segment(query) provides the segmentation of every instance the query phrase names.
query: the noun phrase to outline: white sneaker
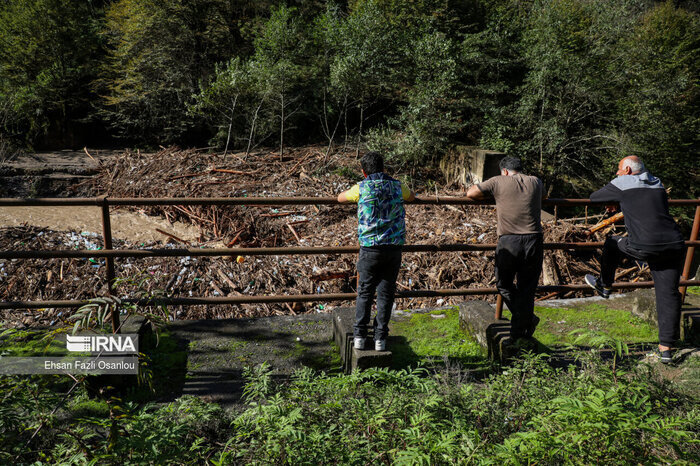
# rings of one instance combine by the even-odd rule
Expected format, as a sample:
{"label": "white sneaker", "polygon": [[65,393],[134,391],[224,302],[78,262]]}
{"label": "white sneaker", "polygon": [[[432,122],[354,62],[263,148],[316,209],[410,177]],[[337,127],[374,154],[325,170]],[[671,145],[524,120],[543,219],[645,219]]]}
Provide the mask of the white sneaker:
{"label": "white sneaker", "polygon": [[366,342],[366,338],[356,337],[354,337],[354,348],[360,350],[364,349],[365,347]]}
{"label": "white sneaker", "polygon": [[386,340],[375,340],[375,351],[386,351]]}

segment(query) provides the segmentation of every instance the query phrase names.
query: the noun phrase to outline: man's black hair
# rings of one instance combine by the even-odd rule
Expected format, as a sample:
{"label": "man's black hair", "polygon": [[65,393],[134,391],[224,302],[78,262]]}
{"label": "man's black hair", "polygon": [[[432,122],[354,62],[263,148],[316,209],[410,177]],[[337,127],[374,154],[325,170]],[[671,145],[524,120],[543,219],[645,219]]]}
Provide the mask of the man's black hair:
{"label": "man's black hair", "polygon": [[507,156],[500,160],[499,165],[500,170],[506,170],[520,172],[522,171],[522,164],[520,158],[516,157]]}
{"label": "man's black hair", "polygon": [[368,152],[362,157],[361,161],[361,166],[363,171],[368,175],[379,173],[384,171],[384,163],[382,155],[377,152]]}

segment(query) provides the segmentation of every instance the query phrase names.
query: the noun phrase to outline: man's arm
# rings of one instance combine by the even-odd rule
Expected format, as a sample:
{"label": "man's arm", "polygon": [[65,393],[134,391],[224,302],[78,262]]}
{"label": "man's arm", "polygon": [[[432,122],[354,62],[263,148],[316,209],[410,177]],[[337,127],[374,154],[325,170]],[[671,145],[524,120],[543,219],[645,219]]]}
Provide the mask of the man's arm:
{"label": "man's arm", "polygon": [[590,200],[596,202],[619,202],[621,193],[620,189],[615,186],[611,183],[608,183],[607,185],[591,194],[590,196]]}
{"label": "man's arm", "polygon": [[486,198],[487,197],[483,191],[481,191],[481,190],[477,184],[473,184],[468,190],[466,194],[467,198],[474,200],[481,200]]}
{"label": "man's arm", "polygon": [[[611,183],[609,183],[599,190],[594,192],[590,196],[590,200],[596,202],[619,202],[621,193],[620,189],[615,186]],[[617,205],[611,204],[613,205],[606,205],[606,210],[609,212],[615,212],[618,210]]]}
{"label": "man's arm", "polygon": [[403,183],[401,183],[402,199],[405,201],[410,201],[408,202],[415,200],[415,193],[411,190]]}
{"label": "man's arm", "polygon": [[337,201],[340,203],[345,203],[349,202],[347,199],[348,192],[349,190],[340,193],[337,198]]}
{"label": "man's arm", "polygon": [[338,195],[337,199],[339,203],[353,203],[358,202],[359,198],[359,185],[355,184],[353,187],[346,191],[342,192]]}

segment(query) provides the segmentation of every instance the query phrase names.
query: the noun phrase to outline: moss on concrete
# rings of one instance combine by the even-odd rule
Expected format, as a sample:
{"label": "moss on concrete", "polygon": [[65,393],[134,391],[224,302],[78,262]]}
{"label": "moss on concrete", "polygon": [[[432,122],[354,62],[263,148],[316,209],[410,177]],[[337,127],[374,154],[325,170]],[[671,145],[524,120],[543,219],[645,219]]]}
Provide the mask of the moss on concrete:
{"label": "moss on concrete", "polygon": [[[603,332],[609,336],[629,344],[642,343],[652,343],[657,341],[657,331],[656,327],[627,311],[614,309],[610,309],[604,305],[596,303],[582,307],[566,308],[535,307],[535,313],[542,319],[533,337],[547,347],[566,346],[574,343],[575,336],[568,335],[573,331],[579,329],[584,329]],[[510,319],[511,315],[508,310],[504,310],[503,316]]]}
{"label": "moss on concrete", "polygon": [[390,324],[390,330],[391,334],[397,342],[392,344],[394,367],[404,367],[427,362],[442,361],[445,357],[453,361],[457,361],[465,365],[480,365],[484,363],[486,356],[484,349],[469,335],[461,330],[459,326],[459,311],[457,307],[425,313],[414,313],[406,317],[397,317]]}
{"label": "moss on concrete", "polygon": [[[57,340],[57,335],[71,331],[67,327],[49,331],[43,330],[18,330],[10,329],[2,331],[2,339],[0,339],[0,353],[4,356],[62,356],[66,355],[66,346],[64,341]],[[81,353],[75,353],[76,356]]]}

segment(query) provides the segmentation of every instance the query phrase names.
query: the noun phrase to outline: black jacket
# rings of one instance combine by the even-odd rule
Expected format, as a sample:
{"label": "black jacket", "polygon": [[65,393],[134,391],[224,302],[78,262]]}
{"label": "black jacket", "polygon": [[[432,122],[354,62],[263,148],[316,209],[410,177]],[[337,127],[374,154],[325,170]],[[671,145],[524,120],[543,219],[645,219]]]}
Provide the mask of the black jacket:
{"label": "black jacket", "polygon": [[630,247],[645,251],[662,251],[682,248],[684,239],[676,223],[669,213],[667,194],[660,180],[646,171],[640,174],[619,176],[601,189],[591,194],[590,199],[596,202],[618,202],[624,215],[624,220],[628,233]]}

